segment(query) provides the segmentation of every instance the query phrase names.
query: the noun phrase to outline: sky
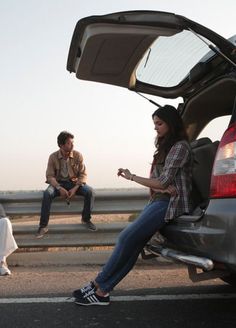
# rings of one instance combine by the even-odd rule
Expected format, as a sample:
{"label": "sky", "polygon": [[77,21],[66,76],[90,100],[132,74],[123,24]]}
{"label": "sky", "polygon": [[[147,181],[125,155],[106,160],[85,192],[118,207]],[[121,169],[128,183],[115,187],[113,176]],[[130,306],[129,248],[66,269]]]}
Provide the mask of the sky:
{"label": "sky", "polygon": [[[117,177],[116,172],[119,167],[129,168],[131,172],[143,176],[148,176],[154,148],[155,133],[151,117],[155,107],[144,99],[124,88],[110,86],[103,84],[78,80],[66,70],[67,56],[74,27],[79,19],[92,15],[99,15],[128,10],[152,10],[172,12],[186,17],[204,25],[227,38],[236,34],[235,23],[236,0],[220,0],[121,0],[117,1],[105,0],[0,0],[0,45],[1,49],[0,72],[0,108],[1,126],[0,131],[1,149],[0,190],[41,190],[46,188],[45,173],[49,154],[57,150],[56,136],[63,130],[67,130],[74,134],[75,149],[83,154],[88,173],[88,184],[96,188],[136,188],[137,184]],[[176,102],[157,97],[157,102],[163,105],[167,103],[178,104]],[[220,136],[217,128],[212,128],[208,131],[213,132],[213,138],[218,139]]]}

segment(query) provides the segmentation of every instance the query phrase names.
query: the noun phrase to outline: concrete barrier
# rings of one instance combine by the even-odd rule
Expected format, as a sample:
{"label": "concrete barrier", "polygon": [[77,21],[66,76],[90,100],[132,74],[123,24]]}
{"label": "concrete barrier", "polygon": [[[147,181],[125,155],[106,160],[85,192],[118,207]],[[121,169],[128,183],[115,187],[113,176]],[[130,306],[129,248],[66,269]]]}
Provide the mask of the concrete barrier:
{"label": "concrete barrier", "polygon": [[[127,224],[126,222],[122,223],[105,223],[97,224],[98,230],[97,232],[88,231],[82,224],[54,224],[49,226],[49,233],[44,238],[36,239],[35,235],[37,227],[36,225],[21,224],[13,225],[14,236],[20,248],[35,248],[58,247],[72,247],[95,246],[110,246],[114,245],[116,238],[120,231],[124,229]],[[93,213],[98,214],[131,213],[135,213],[141,211],[147,202],[148,198],[148,193],[147,189],[116,190],[95,190],[96,196]],[[0,193],[0,201],[6,213],[11,218],[18,218],[23,216],[36,215],[40,214],[42,196],[42,192],[30,192],[16,192]],[[75,197],[71,202],[69,207],[64,200],[57,198],[53,201],[51,214],[56,215],[71,215],[81,213],[83,202],[83,197]]]}
{"label": "concrete barrier", "polygon": [[35,235],[37,227],[36,225],[21,225],[13,226],[14,236],[19,247],[31,249],[38,248],[65,247],[70,247],[113,246],[120,231],[124,229],[128,223],[126,222],[118,222],[114,223],[103,223],[97,224],[98,231],[90,231],[86,229],[83,225],[79,224],[53,224],[49,226],[49,231],[44,237],[39,239],[35,238]]}
{"label": "concrete barrier", "polygon": [[[95,202],[93,212],[95,214],[129,213],[138,212],[142,209],[147,202],[148,198],[148,193],[147,189],[123,189],[100,190],[95,190]],[[0,193],[0,203],[3,206],[6,213],[9,217],[27,215],[39,215],[41,206],[42,195],[42,191],[27,191],[23,192],[12,192]],[[83,197],[77,196],[73,199],[72,199],[69,206],[67,204],[64,200],[58,197],[52,202],[51,214],[61,215],[81,213],[83,202]]]}

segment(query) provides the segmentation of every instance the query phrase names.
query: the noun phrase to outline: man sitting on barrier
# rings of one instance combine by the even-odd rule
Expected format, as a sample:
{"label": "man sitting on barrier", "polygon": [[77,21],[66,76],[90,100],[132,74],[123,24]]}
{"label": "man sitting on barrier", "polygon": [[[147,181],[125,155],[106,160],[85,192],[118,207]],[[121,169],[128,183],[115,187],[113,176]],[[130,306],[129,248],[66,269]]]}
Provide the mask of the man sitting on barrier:
{"label": "man sitting on barrier", "polygon": [[39,226],[36,236],[38,238],[43,237],[48,231],[48,225],[52,200],[59,195],[68,202],[75,195],[80,195],[84,197],[84,206],[82,212],[82,223],[90,230],[97,230],[95,225],[91,221],[91,212],[94,201],[94,192],[92,188],[86,184],[87,173],[86,172],[86,168],[83,161],[83,157],[80,152],[73,150],[73,142],[74,136],[70,133],[66,131],[62,131],[57,138],[57,142],[60,149],[49,156],[48,164],[46,172],[46,181],[49,185],[47,189],[44,191],[41,210],[41,214]]}

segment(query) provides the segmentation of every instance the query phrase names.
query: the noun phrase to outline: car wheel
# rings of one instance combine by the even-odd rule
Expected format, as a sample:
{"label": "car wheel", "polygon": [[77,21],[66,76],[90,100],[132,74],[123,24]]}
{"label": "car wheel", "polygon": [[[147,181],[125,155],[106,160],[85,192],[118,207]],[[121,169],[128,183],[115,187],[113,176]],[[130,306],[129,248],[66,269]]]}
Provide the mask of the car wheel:
{"label": "car wheel", "polygon": [[236,288],[236,273],[231,273],[229,276],[223,277],[220,279],[227,283],[231,285],[231,286],[235,286]]}

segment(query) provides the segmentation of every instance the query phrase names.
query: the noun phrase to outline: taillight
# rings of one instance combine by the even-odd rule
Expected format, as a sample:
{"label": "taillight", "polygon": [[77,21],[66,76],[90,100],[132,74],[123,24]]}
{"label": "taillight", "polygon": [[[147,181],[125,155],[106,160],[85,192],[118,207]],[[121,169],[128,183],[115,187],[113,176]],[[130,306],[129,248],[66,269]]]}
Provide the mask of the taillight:
{"label": "taillight", "polygon": [[236,197],[236,123],[232,123],[229,127],[225,132],[219,145],[213,168],[211,180],[210,198],[223,198]]}

